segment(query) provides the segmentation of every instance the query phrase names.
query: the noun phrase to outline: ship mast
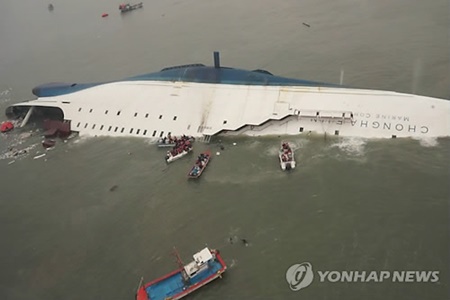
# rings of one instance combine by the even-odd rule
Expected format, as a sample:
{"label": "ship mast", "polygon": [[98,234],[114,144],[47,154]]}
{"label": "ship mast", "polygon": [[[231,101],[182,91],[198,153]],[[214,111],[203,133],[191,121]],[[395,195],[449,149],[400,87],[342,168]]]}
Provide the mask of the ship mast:
{"label": "ship mast", "polygon": [[178,264],[179,268],[183,268],[184,267],[184,263],[183,263],[177,250],[174,246],[173,248],[173,255],[175,256],[177,264]]}

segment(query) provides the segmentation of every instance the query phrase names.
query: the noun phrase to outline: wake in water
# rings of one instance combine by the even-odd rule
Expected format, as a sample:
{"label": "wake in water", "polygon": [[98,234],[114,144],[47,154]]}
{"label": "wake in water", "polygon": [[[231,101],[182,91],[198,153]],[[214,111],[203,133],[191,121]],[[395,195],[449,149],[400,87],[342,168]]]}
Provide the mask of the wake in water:
{"label": "wake in water", "polygon": [[355,138],[351,137],[352,138],[343,138],[341,139],[337,142],[331,145],[330,148],[337,148],[341,151],[351,156],[355,156],[360,157],[364,156],[365,152],[365,147],[367,143],[366,139],[359,138]]}
{"label": "wake in water", "polygon": [[11,99],[11,91],[12,91],[9,87],[8,89],[1,91],[0,92],[0,104],[6,103],[10,101]]}
{"label": "wake in water", "polygon": [[430,148],[431,147],[437,147],[439,144],[439,142],[437,138],[422,138],[418,139],[415,140],[418,140],[420,145],[424,147]]}

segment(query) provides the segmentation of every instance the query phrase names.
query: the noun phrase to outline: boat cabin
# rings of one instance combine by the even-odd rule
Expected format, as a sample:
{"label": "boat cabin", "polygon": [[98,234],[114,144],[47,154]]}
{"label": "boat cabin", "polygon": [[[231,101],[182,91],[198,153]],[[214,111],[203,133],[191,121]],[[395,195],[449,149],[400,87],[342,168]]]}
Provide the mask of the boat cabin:
{"label": "boat cabin", "polygon": [[184,265],[184,270],[190,279],[191,278],[192,278],[203,271],[207,269],[208,265],[208,262],[214,258],[210,250],[207,247],[193,255],[194,261],[191,262],[185,266]]}

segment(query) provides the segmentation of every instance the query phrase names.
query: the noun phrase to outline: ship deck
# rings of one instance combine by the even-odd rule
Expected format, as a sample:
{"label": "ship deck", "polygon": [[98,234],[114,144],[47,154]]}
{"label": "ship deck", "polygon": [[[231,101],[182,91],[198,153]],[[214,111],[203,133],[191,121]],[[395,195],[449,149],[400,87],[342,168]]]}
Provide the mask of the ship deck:
{"label": "ship deck", "polygon": [[[150,300],[163,300],[169,297],[173,297],[183,291],[184,284],[183,279],[181,272],[177,272],[171,276],[164,279],[148,286],[145,289],[148,295]],[[190,287],[203,281],[212,275],[214,275],[223,267],[219,261],[216,260],[209,263],[209,268],[205,271],[199,274],[190,280]]]}

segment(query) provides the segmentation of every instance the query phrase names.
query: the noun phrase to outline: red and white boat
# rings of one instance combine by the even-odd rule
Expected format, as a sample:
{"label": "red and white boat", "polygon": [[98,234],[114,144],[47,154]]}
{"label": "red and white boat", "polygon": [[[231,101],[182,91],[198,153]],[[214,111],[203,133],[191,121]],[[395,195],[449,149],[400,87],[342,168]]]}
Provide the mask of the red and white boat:
{"label": "red and white boat", "polygon": [[290,146],[288,142],[281,142],[281,147],[278,154],[280,162],[280,166],[283,171],[286,170],[295,169],[296,165],[295,159],[294,156],[294,152]]}
{"label": "red and white boat", "polygon": [[179,265],[179,269],[143,285],[141,280],[136,293],[136,300],[173,300],[180,299],[199,289],[215,279],[220,278],[227,268],[218,250],[210,249],[207,247],[193,255],[193,261],[185,265],[182,262],[178,254],[176,254]]}

